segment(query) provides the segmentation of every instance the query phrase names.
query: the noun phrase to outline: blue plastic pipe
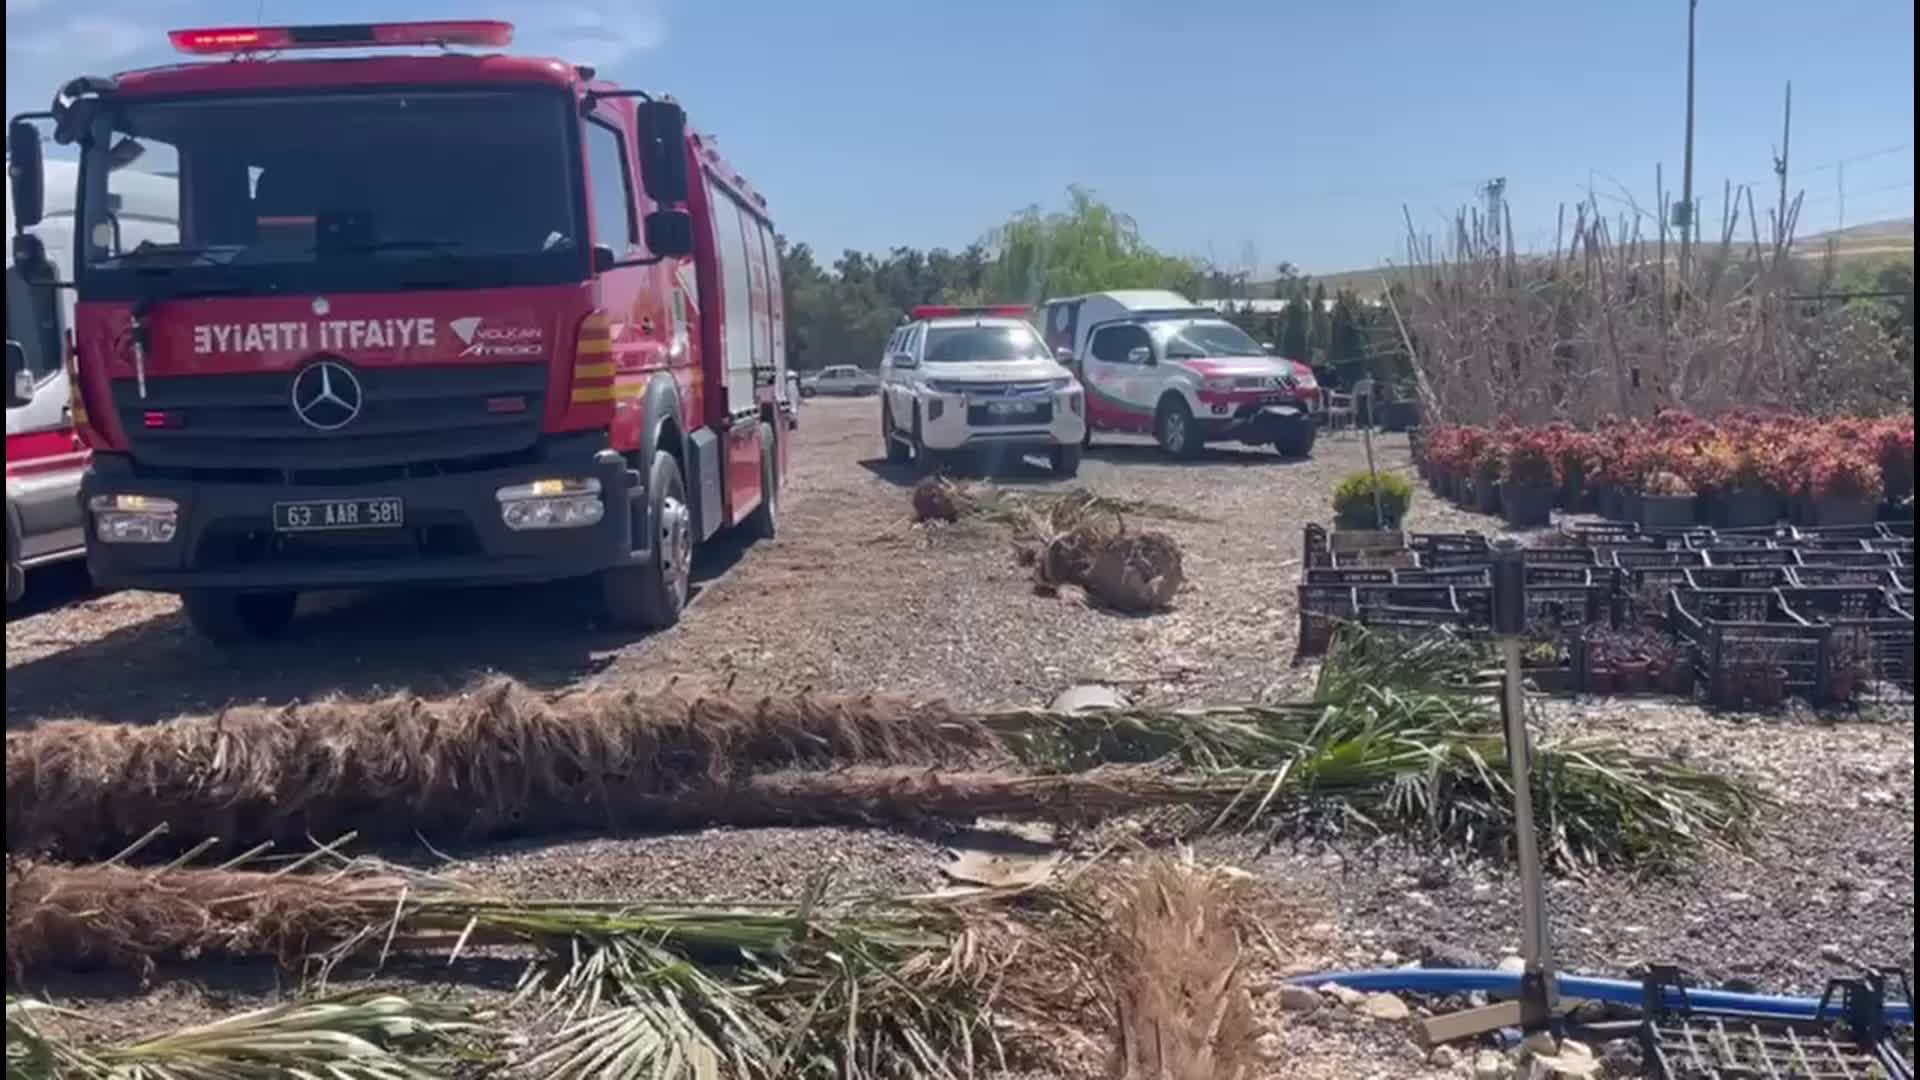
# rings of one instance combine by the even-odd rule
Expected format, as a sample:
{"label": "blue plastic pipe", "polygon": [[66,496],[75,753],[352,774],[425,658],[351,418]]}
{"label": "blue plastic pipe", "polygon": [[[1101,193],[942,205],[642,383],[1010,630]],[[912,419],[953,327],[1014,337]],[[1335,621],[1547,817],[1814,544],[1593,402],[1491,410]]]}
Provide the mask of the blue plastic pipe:
{"label": "blue plastic pipe", "polygon": [[[1455,994],[1477,991],[1518,995],[1521,977],[1515,973],[1484,969],[1441,969],[1405,968],[1320,973],[1291,979],[1291,983],[1316,987],[1330,982],[1359,991]],[[1689,988],[1684,1001],[1697,1011],[1741,1012],[1783,1019],[1813,1020],[1818,1012],[1819,1000],[1811,998],[1772,996]],[[1636,1006],[1643,1002],[1642,983],[1630,980],[1562,975],[1558,979],[1560,993],[1565,997]],[[1913,1024],[1914,1014],[1912,1003],[1887,1002],[1886,1017],[1893,1023]],[[1838,999],[1829,1003],[1828,1018],[1843,1019]],[[1666,1001],[1675,1008],[1683,1004],[1678,992],[1668,991]]]}

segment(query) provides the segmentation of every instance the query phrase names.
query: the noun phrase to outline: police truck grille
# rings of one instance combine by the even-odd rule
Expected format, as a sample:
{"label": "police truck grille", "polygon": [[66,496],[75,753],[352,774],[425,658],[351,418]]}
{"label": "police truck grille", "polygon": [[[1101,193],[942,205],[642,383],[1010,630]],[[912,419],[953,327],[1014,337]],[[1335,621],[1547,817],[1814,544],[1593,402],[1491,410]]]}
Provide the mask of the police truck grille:
{"label": "police truck grille", "polygon": [[[531,447],[539,437],[546,395],[547,368],[543,363],[469,367],[354,368],[363,396],[359,413],[337,430],[318,430],[301,419],[292,404],[293,372],[149,377],[144,400],[132,380],[115,380],[113,400],[135,462],[157,468],[232,470],[349,470],[510,454]],[[166,426],[147,427],[149,413],[166,414]]]}

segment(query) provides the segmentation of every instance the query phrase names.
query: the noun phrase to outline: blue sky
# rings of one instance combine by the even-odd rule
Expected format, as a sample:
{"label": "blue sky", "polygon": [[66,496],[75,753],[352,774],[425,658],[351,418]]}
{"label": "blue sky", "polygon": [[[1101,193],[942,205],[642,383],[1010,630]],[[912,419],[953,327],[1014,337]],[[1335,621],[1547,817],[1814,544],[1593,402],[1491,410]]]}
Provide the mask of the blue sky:
{"label": "blue sky", "polygon": [[[1627,190],[1651,205],[1655,163],[1679,187],[1686,1],[1396,0],[1341,4],[1248,0],[974,0],[967,4],[913,0],[562,0],[545,4],[258,0],[7,0],[7,110],[43,107],[60,78],[169,61],[164,30],[185,25],[317,22],[440,17],[508,17],[520,27],[515,50],[592,61],[627,84],[674,93],[771,200],[781,230],[832,257],[845,247],[963,246],[1025,204],[1058,205],[1067,183],[1084,183],[1134,218],[1156,247],[1264,272],[1283,259],[1317,272],[1360,267],[1403,254],[1402,202],[1421,228],[1435,228],[1487,178],[1503,175],[1521,244],[1550,243],[1558,204],[1576,200],[1591,181],[1606,199]],[[1713,222],[1722,180],[1764,182],[1756,201],[1768,203],[1784,82],[1795,82],[1793,162],[1807,196],[1802,233],[1835,224],[1843,159],[1849,223],[1913,214],[1914,4],[1900,0],[1701,0],[1696,174]]]}

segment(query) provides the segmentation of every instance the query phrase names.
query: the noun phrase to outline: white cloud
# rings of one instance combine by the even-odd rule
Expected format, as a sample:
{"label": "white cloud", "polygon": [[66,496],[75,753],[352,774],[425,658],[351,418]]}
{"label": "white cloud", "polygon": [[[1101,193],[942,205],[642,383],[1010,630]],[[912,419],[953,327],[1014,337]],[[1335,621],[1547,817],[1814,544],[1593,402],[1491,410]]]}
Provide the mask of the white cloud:
{"label": "white cloud", "polygon": [[102,63],[118,60],[155,44],[152,35],[142,27],[127,19],[98,15],[78,15],[53,26],[26,33],[8,32],[7,51],[40,56],[62,55]]}
{"label": "white cloud", "polygon": [[659,47],[667,37],[667,21],[659,3],[652,0],[577,0],[573,3],[549,5],[524,26],[529,44],[553,53],[560,59],[608,68],[635,54]]}

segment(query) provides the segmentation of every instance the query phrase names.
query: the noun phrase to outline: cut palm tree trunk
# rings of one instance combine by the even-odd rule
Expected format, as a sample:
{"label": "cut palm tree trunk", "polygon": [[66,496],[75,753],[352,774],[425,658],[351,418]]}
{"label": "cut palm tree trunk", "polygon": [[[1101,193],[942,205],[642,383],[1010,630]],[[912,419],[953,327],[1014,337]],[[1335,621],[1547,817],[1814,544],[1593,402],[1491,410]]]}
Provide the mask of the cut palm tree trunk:
{"label": "cut palm tree trunk", "polygon": [[573,827],[647,827],[650,797],[694,787],[715,788],[757,771],[857,764],[940,766],[989,764],[1005,760],[994,738],[976,721],[945,707],[876,696],[778,696],[588,693],[548,701],[504,680],[451,702],[399,697],[371,702],[331,701],[278,709],[246,708],[140,728],[62,721],[6,735],[7,851],[55,853],[73,859],[104,857],[163,823],[188,842],[211,836],[239,846],[355,831],[366,837],[475,837]]}

